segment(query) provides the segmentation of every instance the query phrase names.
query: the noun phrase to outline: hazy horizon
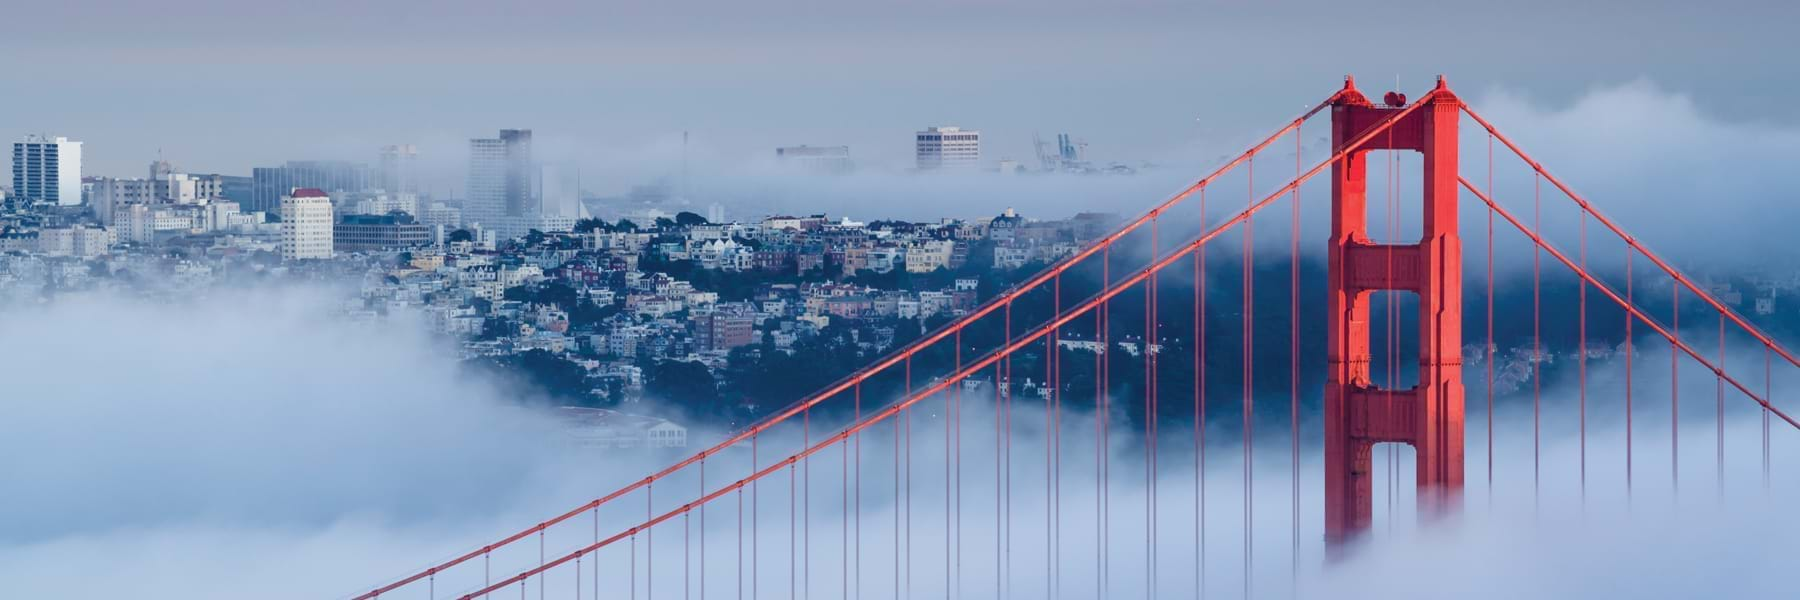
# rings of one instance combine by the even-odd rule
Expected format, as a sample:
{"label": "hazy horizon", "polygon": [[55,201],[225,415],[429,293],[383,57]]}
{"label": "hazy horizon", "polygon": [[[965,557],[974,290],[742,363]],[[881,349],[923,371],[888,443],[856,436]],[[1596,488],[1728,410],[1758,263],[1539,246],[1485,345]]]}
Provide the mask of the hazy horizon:
{"label": "hazy horizon", "polygon": [[683,131],[695,169],[715,171],[768,159],[777,145],[848,145],[860,166],[879,173],[911,166],[911,132],[937,124],[982,129],[984,160],[1033,161],[1032,135],[1066,133],[1087,141],[1094,160],[1191,167],[1284,121],[1354,74],[1373,95],[1395,86],[1416,96],[1441,72],[1467,98],[1507,92],[1549,107],[1566,107],[1593,90],[1643,80],[1697,100],[1705,114],[1729,123],[1795,123],[1794,115],[1768,101],[1794,92],[1795,82],[1773,78],[1800,44],[1775,30],[1800,10],[1785,3],[1741,3],[1740,10],[1675,2],[1528,3],[1447,11],[1435,3],[1240,5],[1222,3],[926,2],[897,7],[825,2],[536,3],[517,11],[474,2],[369,4],[335,1],[286,6],[185,0],[150,5],[117,2],[28,4],[13,8],[0,30],[0,88],[9,98],[0,138],[50,132],[86,142],[87,174],[137,177],[159,153],[191,172],[242,174],[291,159],[373,160],[382,144],[415,143],[437,191],[458,186],[467,140],[505,128],[533,128],[541,154],[581,164],[589,188],[609,194],[679,170]]}

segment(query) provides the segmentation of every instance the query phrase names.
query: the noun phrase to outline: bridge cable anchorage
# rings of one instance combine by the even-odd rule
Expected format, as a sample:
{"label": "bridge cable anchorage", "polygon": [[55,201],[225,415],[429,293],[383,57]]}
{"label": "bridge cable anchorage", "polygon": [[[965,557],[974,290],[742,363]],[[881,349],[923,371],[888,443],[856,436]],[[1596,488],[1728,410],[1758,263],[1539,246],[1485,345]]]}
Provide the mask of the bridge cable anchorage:
{"label": "bridge cable anchorage", "polygon": [[[638,531],[651,527],[677,514],[684,514],[696,505],[702,505],[726,493],[733,493],[738,497],[741,511],[743,486],[752,486],[753,495],[752,502],[755,502],[754,494],[756,482],[774,469],[782,467],[792,467],[791,459],[776,465],[771,465],[758,471],[751,477],[741,479],[737,482],[708,494],[700,501],[683,505],[682,507],[664,514],[650,521],[628,530],[616,536],[600,540],[589,548],[585,548],[554,561],[546,561],[538,567],[515,576],[511,580],[523,583],[524,579],[535,575],[573,559],[578,558],[584,554],[627,537],[634,538]],[[1306,179],[1315,175],[1325,167],[1334,164],[1343,159],[1345,152],[1337,152],[1329,159],[1316,166],[1309,172],[1303,173],[1302,177],[1277,191],[1269,197],[1259,202],[1254,203],[1236,218],[1229,220],[1217,229],[1204,235],[1190,244],[1172,257],[1181,255],[1203,245],[1215,237],[1220,232],[1250,220],[1250,215],[1266,206],[1275,199],[1291,192]],[[1101,301],[1109,300],[1123,289],[1134,285],[1144,280],[1148,274],[1166,267],[1169,263],[1169,259],[1157,261],[1151,266],[1128,277],[1124,280],[1116,282],[1109,281],[1109,289],[1103,294]],[[1368,138],[1378,134],[1391,127],[1393,123],[1417,107],[1409,106],[1369,129],[1363,139],[1355,143],[1360,144]],[[781,419],[765,419],[756,426],[739,434],[736,439],[755,435]],[[953,377],[933,386],[934,392],[941,391],[948,382],[959,380],[968,376],[966,372],[960,372]],[[690,464],[717,450],[713,449],[689,459],[686,463]],[[1085,304],[1076,311],[1083,314],[1093,311],[1092,305]],[[1069,322],[1067,318],[1060,318],[1052,322],[1059,327]],[[546,522],[536,529],[542,540],[543,528],[553,524]],[[877,417],[871,417],[871,421],[889,418],[892,413],[885,413]],[[866,369],[858,375],[864,379],[875,370]],[[644,485],[661,477],[659,474],[646,478]],[[1003,350],[1009,354],[1017,350],[1017,346],[1009,346]],[[1033,340],[1038,337],[1042,337],[1042,333],[1038,332],[1028,336]],[[792,410],[782,413],[778,413],[783,419],[788,414],[792,414]],[[593,503],[595,508],[606,500],[604,498]],[[939,332],[940,339],[945,331],[955,331],[959,329],[946,329]],[[754,536],[755,519],[757,515],[753,514],[752,535]],[[484,595],[493,591],[493,589],[486,589],[479,593]],[[510,582],[502,582],[498,585],[510,585]],[[809,449],[805,454],[809,455],[814,449]],[[740,532],[743,525],[740,517]],[[740,566],[743,559],[740,552]],[[904,358],[909,359],[911,355],[907,354]],[[1102,246],[1101,251],[1109,249]],[[753,585],[752,594],[756,592]],[[1068,315],[1070,319],[1076,315]],[[857,383],[862,380],[856,379]]]}

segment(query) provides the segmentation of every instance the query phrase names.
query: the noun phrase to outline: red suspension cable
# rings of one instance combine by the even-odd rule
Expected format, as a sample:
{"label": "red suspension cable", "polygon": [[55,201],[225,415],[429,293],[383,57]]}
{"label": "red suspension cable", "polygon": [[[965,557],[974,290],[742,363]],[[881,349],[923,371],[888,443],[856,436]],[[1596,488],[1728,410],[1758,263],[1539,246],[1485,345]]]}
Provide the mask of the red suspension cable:
{"label": "red suspension cable", "polygon": [[[1299,178],[1261,201],[1254,203],[1250,208],[1187,245],[1182,252],[1159,261],[1122,282],[1111,282],[1117,285],[1076,310],[1076,315],[1090,311],[1095,303],[1110,299],[1124,286],[1133,285],[1143,280],[1151,273],[1165,267],[1180,254],[1192,251],[1210,241],[1223,231],[1240,223],[1247,223],[1253,214],[1317,173],[1327,166],[1343,159],[1345,153],[1339,151],[1326,161],[1314,167]],[[785,462],[780,465],[772,465],[739,482],[708,494],[697,502],[686,505],[613,537],[605,539],[554,561],[521,573],[497,585],[504,586],[539,574],[545,569],[554,567],[625,537],[634,537],[638,531],[691,509],[697,504],[708,502],[726,493],[737,494],[741,507],[742,499],[742,488],[753,483],[777,468],[788,466]],[[1403,111],[1385,120],[1371,131],[1365,133],[1353,146],[1383,131],[1410,111]],[[917,401],[919,394],[912,394],[913,398],[891,410],[885,411],[873,420],[882,420]],[[1020,345],[1013,344],[992,355],[977,366],[979,368],[991,364],[996,356],[1015,351]],[[865,427],[860,423],[825,443],[834,443],[845,436],[857,433]],[[933,392],[940,390],[951,381],[967,378],[967,373],[959,373],[953,378],[932,386]],[[790,457],[789,461],[796,460],[817,451],[820,445],[814,447]],[[490,593],[499,588],[490,586],[465,597],[473,597]],[[1059,327],[1074,316],[1066,316],[1052,320],[1053,325]],[[1044,328],[1021,341],[1030,342],[1044,335]]]}

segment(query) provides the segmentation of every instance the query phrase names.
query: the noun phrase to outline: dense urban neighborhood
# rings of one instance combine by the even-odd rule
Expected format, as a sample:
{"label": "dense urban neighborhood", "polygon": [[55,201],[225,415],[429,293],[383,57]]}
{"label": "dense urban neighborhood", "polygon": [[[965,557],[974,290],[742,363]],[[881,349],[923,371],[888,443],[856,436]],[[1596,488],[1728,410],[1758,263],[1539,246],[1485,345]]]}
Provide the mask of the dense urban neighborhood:
{"label": "dense urban neighborhood", "polygon": [[[578,219],[565,231],[531,230],[509,239],[477,224],[423,223],[404,209],[329,218],[334,198],[316,189],[296,189],[284,196],[281,220],[238,216],[228,200],[129,204],[118,213],[161,211],[233,215],[218,219],[187,219],[140,238],[75,218],[15,211],[0,244],[0,295],[11,304],[42,302],[67,293],[100,292],[168,299],[198,298],[223,286],[313,283],[347,289],[338,310],[345,319],[415,319],[457,345],[466,367],[510,381],[533,396],[520,400],[564,406],[573,420],[636,422],[645,398],[681,409],[665,418],[710,420],[729,427],[779,407],[967,310],[1012,282],[1111,230],[1115,216],[1084,213],[1065,220],[1034,220],[1011,211],[990,218],[919,223],[888,221],[861,222],[823,215],[773,216],[752,221],[715,222],[694,212],[649,210],[632,217]],[[315,197],[330,242],[309,240],[304,203]],[[620,445],[670,443],[647,440],[605,442]],[[653,431],[660,418],[632,429]]]}
{"label": "dense urban neighborhood", "polygon": [[[642,185],[619,197],[593,197],[557,168],[531,160],[530,130],[503,130],[497,138],[471,140],[467,198],[435,199],[420,190],[412,146],[385,146],[377,168],[346,161],[293,161],[243,177],[189,173],[158,159],[143,178],[78,177],[81,143],[38,135],[14,145],[14,177],[0,213],[0,302],[15,306],[52,301],[61,294],[100,293],[167,301],[192,300],[232,286],[314,285],[339,293],[335,319],[417,322],[454,347],[466,371],[500,380],[525,404],[560,408],[582,444],[615,447],[685,446],[684,423],[736,428],[784,407],[978,306],[1025,277],[1116,230],[1118,216],[1099,212],[1045,219],[1008,209],[997,215],[915,222],[810,214],[728,220],[717,202],[700,207],[666,179]],[[1596,310],[1583,339],[1532,338],[1524,328],[1506,327],[1496,336],[1496,388],[1503,394],[1566,358],[1604,358],[1618,351],[1624,318]],[[1143,314],[1124,302],[1104,345],[1095,332],[1069,329],[1055,338],[1063,354],[1109,355],[1107,368],[1131,372],[1166,345],[1184,349],[1202,334],[1182,335],[1193,322],[1182,310],[1159,317],[1157,338],[1146,345]],[[1766,269],[1705,278],[1708,292],[1780,332],[1794,330],[1799,275]],[[1196,368],[1213,375],[1203,385],[1228,386],[1245,373],[1219,354],[1204,365],[1168,364],[1156,371],[1161,390],[1193,389]],[[1064,392],[1100,387],[1125,396],[1140,392],[1129,378],[1109,379],[1086,359],[1059,362]],[[1027,349],[1016,377],[972,376],[966,386],[994,385],[1045,398],[1043,350]],[[785,147],[778,153],[811,176],[833,177],[850,168],[844,151]],[[920,131],[921,169],[939,167],[951,137],[966,155],[972,133]],[[1322,320],[1301,319],[1304,357],[1324,356]],[[1269,341],[1287,336],[1288,322],[1260,318],[1248,333]],[[1256,290],[1286,290],[1286,266],[1256,274]],[[1047,172],[1081,164],[1067,137],[1058,141],[1066,162],[1045,161]],[[1543,293],[1564,299],[1579,293],[1573,280],[1552,279]],[[1271,366],[1287,359],[1287,348],[1260,344],[1253,351]],[[1203,317],[1229,336],[1237,315],[1210,311]],[[1072,271],[1069,289],[1095,285],[1100,274]],[[950,364],[951,356],[920,356],[921,373]],[[1301,261],[1309,282],[1323,280],[1321,261]],[[902,383],[876,381],[870,393],[897,394]],[[1237,294],[1233,275],[1208,292]],[[1478,343],[1465,351],[1469,365],[1486,360]],[[1256,370],[1248,376],[1275,383],[1286,374]],[[1143,407],[1121,406],[1123,419],[1143,419]],[[1047,316],[1048,297],[1022,304]],[[985,324],[972,330],[997,340],[1002,333]],[[1309,358],[1299,362],[1309,377],[1321,367]],[[1642,290],[1667,289],[1668,280],[1651,280]],[[1500,318],[1515,323],[1540,316],[1520,313]],[[1565,311],[1544,316],[1551,322],[1574,318]]]}

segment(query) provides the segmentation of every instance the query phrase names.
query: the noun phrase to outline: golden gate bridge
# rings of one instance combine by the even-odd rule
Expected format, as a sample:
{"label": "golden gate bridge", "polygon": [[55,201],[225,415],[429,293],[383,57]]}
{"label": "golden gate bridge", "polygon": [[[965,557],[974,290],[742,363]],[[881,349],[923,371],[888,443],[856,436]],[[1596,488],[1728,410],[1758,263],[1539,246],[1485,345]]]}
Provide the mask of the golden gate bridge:
{"label": "golden gate bridge", "polygon": [[[1171,198],[924,336],[703,450],[568,511],[355,596],[355,600],[386,598],[751,598],[1107,598],[1121,588],[1199,597],[1217,589],[1220,530],[1234,536],[1229,560],[1243,575],[1223,596],[1256,596],[1253,559],[1268,556],[1295,574],[1315,543],[1328,561],[1372,542],[1380,498],[1391,523],[1408,468],[1417,519],[1427,525],[1461,511],[1469,472],[1491,496],[1496,487],[1495,415],[1500,339],[1522,350],[1531,410],[1530,489],[1535,500],[1546,478],[1573,475],[1584,507],[1604,468],[1622,500],[1651,483],[1679,493],[1684,453],[1681,434],[1709,424],[1715,494],[1726,496],[1728,447],[1755,447],[1762,491],[1770,488],[1773,437],[1800,425],[1772,401],[1775,372],[1800,366],[1785,347],[1620,227],[1457,96],[1441,79],[1413,102],[1394,91],[1373,103],[1347,77],[1341,89]],[[1323,285],[1303,280],[1303,184],[1328,171],[1330,212]],[[1544,371],[1554,367],[1544,338],[1575,339],[1574,414],[1544,401]],[[1530,292],[1496,287],[1496,238],[1530,251]],[[1544,419],[1579,436],[1578,465],[1543,463]],[[1228,465],[1242,473],[1241,499],[1223,516],[1206,483]],[[1597,342],[1624,372],[1621,386],[1597,389],[1588,380]],[[1329,155],[1307,164],[1303,125],[1329,114]],[[1590,456],[1589,430],[1602,426],[1624,433],[1618,459]],[[1417,153],[1419,217],[1403,218],[1408,153]],[[1545,207],[1575,214],[1573,245],[1543,223]],[[1380,166],[1385,224],[1370,225],[1370,166]],[[1741,414],[1760,418],[1760,439],[1732,440],[1726,423]],[[1285,501],[1268,496],[1267,472],[1285,461]],[[1544,296],[1547,275],[1576,286],[1575,298]],[[1288,427],[1280,448],[1256,437],[1279,419]],[[1495,305],[1529,295],[1530,319]],[[1255,238],[1285,224],[1286,249]],[[1712,398],[1691,399],[1695,375],[1712,383]],[[1303,480],[1317,446],[1323,482]],[[1482,441],[1482,463],[1467,464],[1469,437]],[[1302,304],[1314,305],[1324,295],[1324,315],[1310,325]],[[1212,430],[1231,411],[1236,440]],[[1531,177],[1496,187],[1496,162],[1503,175]],[[1255,514],[1265,507],[1286,508],[1284,519]],[[1486,220],[1460,223],[1464,204]],[[1484,262],[1464,271],[1472,247]],[[1306,406],[1322,388],[1322,412]],[[1221,450],[1242,464],[1220,465]]]}

